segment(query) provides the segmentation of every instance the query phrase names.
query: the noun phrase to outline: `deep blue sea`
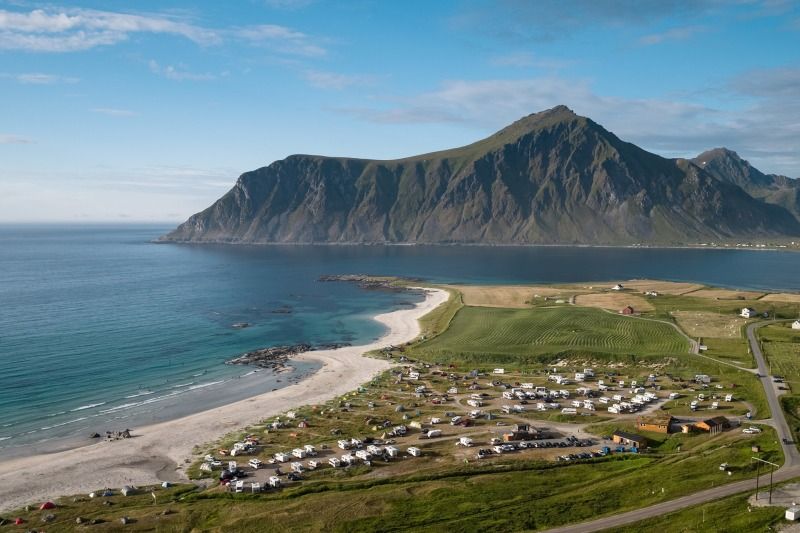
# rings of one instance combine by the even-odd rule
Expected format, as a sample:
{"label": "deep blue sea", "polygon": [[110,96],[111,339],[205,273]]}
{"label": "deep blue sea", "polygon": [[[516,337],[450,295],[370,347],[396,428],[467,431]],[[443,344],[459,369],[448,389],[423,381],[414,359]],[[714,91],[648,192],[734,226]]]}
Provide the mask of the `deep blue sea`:
{"label": "deep blue sea", "polygon": [[[545,247],[375,246],[238,246],[154,244],[150,241],[172,228],[152,225],[84,226],[0,226],[0,446],[7,453],[52,449],[85,441],[89,432],[121,429],[169,419],[281,387],[316,369],[313,365],[296,365],[291,375],[222,364],[225,360],[255,348],[292,343],[367,342],[381,335],[383,329],[370,316],[418,302],[420,294],[362,290],[352,284],[317,282],[319,275],[345,273],[396,274],[438,281],[479,283],[595,281],[646,277],[745,288],[800,291],[800,253],[764,251]],[[231,327],[238,321],[253,324],[244,330]]]}

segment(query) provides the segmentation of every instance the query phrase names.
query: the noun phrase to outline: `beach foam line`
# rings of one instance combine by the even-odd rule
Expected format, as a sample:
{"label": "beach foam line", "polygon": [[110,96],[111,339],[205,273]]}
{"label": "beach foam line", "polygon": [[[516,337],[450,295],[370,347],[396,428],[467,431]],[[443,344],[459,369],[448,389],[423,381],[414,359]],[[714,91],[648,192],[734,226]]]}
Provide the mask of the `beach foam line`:
{"label": "beach foam line", "polygon": [[108,402],[98,402],[100,403],[96,403],[84,405],[70,410],[70,412],[75,412],[84,410],[89,409],[100,406],[104,405]]}
{"label": "beach foam line", "polygon": [[43,431],[52,429],[74,423],[89,419],[87,418],[89,417],[82,417],[80,418],[64,422],[50,426],[39,428],[39,430]]}
{"label": "beach foam line", "polygon": [[177,384],[170,387],[171,388],[176,388],[193,385],[195,382],[194,381],[190,382],[181,384]]}
{"label": "beach foam line", "polygon": [[143,391],[145,392],[141,392],[134,394],[125,396],[124,399],[128,399],[149,395],[154,394],[154,391]]}
{"label": "beach foam line", "polygon": [[203,383],[192,386],[185,390],[187,391],[194,390],[198,389],[203,388],[217,384],[223,383],[231,380],[218,380],[220,381],[215,381],[211,382]]}

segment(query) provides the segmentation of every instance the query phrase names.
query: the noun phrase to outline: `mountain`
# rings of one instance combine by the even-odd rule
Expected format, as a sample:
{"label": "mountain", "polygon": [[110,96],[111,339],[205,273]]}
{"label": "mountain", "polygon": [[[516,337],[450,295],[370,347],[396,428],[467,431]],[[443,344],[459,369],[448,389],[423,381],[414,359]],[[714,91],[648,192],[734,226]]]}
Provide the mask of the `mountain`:
{"label": "mountain", "polygon": [[715,148],[699,155],[692,161],[718,179],[737,185],[754,197],[768,203],[783,207],[800,220],[800,180],[790,178],[782,175],[766,174],[751,166],[749,162],[741,158],[736,152],[723,148]]}
{"label": "mountain", "polygon": [[783,207],[756,200],[736,184],[719,179],[690,160],[663,158],[624,141],[591,120],[561,106],[525,117],[482,141],[460,148],[389,161],[304,155],[294,155],[240,176],[234,187],[210,207],[187,220],[161,240],[177,242],[269,243],[397,243],[572,244],[680,244],[700,241],[800,235],[800,222]]}

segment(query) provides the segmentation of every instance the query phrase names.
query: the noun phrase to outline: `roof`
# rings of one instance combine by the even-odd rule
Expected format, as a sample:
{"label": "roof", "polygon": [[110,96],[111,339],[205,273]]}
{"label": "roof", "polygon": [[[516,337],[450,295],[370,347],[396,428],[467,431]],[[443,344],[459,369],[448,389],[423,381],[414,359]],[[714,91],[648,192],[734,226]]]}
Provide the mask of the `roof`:
{"label": "roof", "polygon": [[723,416],[718,416],[703,420],[702,422],[711,427],[719,425],[725,425],[729,423],[727,418]]}
{"label": "roof", "polygon": [[656,415],[643,416],[639,416],[637,420],[641,425],[641,423],[648,424],[670,424],[673,420],[673,416],[668,414],[654,414]]}
{"label": "roof", "polygon": [[637,434],[620,431],[614,431],[613,435],[624,439],[636,442],[646,442],[647,438],[643,436]]}

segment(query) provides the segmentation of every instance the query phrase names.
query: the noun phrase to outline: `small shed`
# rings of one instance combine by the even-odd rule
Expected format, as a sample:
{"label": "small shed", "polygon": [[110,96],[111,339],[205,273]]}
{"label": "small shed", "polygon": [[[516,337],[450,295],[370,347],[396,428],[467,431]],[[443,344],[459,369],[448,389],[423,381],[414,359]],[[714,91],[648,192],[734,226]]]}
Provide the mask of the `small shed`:
{"label": "small shed", "polygon": [[697,422],[693,425],[699,430],[708,432],[713,434],[718,433],[730,427],[730,423],[726,417],[722,416],[718,416]]}
{"label": "small shed", "polygon": [[800,319],[793,322],[791,327],[796,330],[800,330]]}
{"label": "small shed", "polygon": [[640,435],[622,431],[615,431],[612,435],[612,439],[614,443],[629,446],[631,446],[642,449],[647,447],[648,442],[646,438]]}

